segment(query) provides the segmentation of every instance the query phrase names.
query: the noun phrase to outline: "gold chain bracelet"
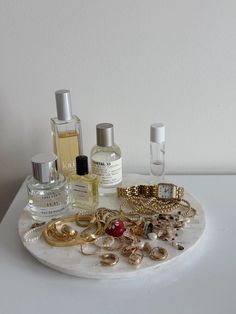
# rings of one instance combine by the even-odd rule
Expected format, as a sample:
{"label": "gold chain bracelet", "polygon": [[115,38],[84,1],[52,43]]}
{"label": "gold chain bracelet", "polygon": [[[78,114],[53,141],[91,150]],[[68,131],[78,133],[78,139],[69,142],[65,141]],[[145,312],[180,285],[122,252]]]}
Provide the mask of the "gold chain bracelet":
{"label": "gold chain bracelet", "polygon": [[[184,191],[184,187],[178,187],[172,184],[168,183],[161,183],[157,185],[139,185],[127,187],[117,187],[117,196],[125,199],[121,207],[125,205],[129,205],[134,211],[139,213],[139,214],[148,216],[161,213],[161,214],[165,214],[170,213],[176,209],[180,208],[184,209],[183,215],[190,217],[192,217],[196,214],[196,210],[192,208],[189,202],[183,199]],[[171,197],[169,198],[161,197],[161,188],[167,189],[171,189]]]}

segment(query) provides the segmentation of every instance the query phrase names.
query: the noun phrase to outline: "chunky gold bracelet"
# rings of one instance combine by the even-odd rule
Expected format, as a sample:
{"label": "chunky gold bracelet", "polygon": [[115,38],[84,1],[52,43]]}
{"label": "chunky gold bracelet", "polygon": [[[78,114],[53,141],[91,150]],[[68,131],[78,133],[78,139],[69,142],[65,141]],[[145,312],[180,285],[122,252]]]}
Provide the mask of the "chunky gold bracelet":
{"label": "chunky gold bracelet", "polygon": [[[77,215],[73,215],[65,218],[61,218],[54,220],[50,221],[45,227],[43,231],[43,235],[46,242],[50,245],[60,247],[64,247],[87,243],[91,242],[103,234],[103,230],[102,223],[98,221],[93,222],[84,230],[80,233],[65,223],[73,222],[78,224],[78,219],[79,219]],[[95,227],[95,231],[89,233],[89,230],[92,226]]]}
{"label": "chunky gold bracelet", "polygon": [[[183,199],[184,191],[184,187],[177,187],[176,185],[169,183],[160,183],[157,185],[139,185],[127,187],[117,187],[117,196],[125,199],[121,207],[125,205],[125,203],[131,207],[134,211],[142,215],[151,215],[159,213],[166,214],[171,212],[178,208],[184,209],[183,216],[193,217],[196,213],[196,209],[192,208],[189,202]],[[167,197],[162,194],[164,189],[169,189],[171,197]]]}
{"label": "chunky gold bracelet", "polygon": [[127,187],[118,187],[117,190],[117,196],[120,197],[126,198],[135,197],[143,197],[147,198],[154,197],[160,199],[165,199],[166,201],[166,198],[161,197],[160,192],[162,188],[166,189],[167,188],[171,189],[172,195],[171,197],[167,198],[168,199],[173,199],[180,200],[184,195],[184,188],[182,187],[177,187],[176,185],[169,183],[160,183],[156,185],[138,185]]}

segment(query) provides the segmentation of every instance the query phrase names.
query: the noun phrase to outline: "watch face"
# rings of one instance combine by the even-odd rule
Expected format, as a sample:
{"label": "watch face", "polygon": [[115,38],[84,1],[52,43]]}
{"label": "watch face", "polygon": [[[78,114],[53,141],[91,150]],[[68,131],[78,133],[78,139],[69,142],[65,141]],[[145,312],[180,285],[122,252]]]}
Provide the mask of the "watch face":
{"label": "watch face", "polygon": [[159,184],[158,187],[158,197],[164,199],[170,199],[174,197],[173,193],[174,191],[173,192],[174,188],[174,185],[170,184]]}

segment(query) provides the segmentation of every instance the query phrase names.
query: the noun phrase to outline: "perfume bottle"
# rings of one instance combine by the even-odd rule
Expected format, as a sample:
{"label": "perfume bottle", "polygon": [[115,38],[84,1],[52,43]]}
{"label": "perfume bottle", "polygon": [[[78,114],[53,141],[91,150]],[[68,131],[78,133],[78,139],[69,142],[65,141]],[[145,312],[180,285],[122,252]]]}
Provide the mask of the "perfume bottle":
{"label": "perfume bottle", "polygon": [[28,177],[26,182],[29,201],[28,202],[28,207],[33,219],[40,221],[45,221],[63,216],[67,214],[69,209],[70,202],[69,197],[69,188],[67,180],[62,174],[58,174],[57,169],[57,156],[51,153],[52,154],[38,154],[32,158],[32,166],[33,176]]}
{"label": "perfume bottle", "polygon": [[101,123],[96,126],[97,144],[92,148],[91,153],[91,161],[92,173],[98,175],[100,184],[99,187],[99,192],[101,195],[116,192],[116,187],[121,184],[122,178],[122,164],[121,151],[119,147],[114,142],[114,134],[113,125],[109,123]]}
{"label": "perfume bottle", "polygon": [[93,212],[98,204],[98,185],[99,181],[97,176],[94,174],[90,174],[88,170],[88,156],[81,155],[76,157],[76,170],[77,174],[71,174],[70,177],[71,199],[71,203],[73,208],[79,208],[83,210],[83,213],[80,209],[81,214],[87,214]]}
{"label": "perfume bottle", "polygon": [[150,130],[150,171],[152,175],[157,177],[158,181],[162,181],[164,180],[165,168],[165,126],[160,123],[156,123],[151,125]]}
{"label": "perfume bottle", "polygon": [[68,90],[59,90],[55,92],[57,109],[57,118],[51,118],[51,125],[53,138],[53,142],[54,152],[58,157],[58,170],[67,176],[71,173],[76,173],[76,167],[75,162],[76,156],[82,154],[82,134],[81,123],[80,119],[76,116],[72,114],[70,91]]}

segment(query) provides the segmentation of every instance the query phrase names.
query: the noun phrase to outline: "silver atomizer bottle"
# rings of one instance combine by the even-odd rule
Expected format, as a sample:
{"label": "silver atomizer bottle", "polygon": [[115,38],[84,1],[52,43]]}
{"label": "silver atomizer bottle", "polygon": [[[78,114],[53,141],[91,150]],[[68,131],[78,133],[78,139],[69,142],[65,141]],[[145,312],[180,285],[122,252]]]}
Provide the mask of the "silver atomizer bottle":
{"label": "silver atomizer bottle", "polygon": [[163,124],[159,123],[155,123],[151,125],[150,130],[150,173],[157,178],[158,181],[162,181],[164,180],[165,170],[165,127]]}

